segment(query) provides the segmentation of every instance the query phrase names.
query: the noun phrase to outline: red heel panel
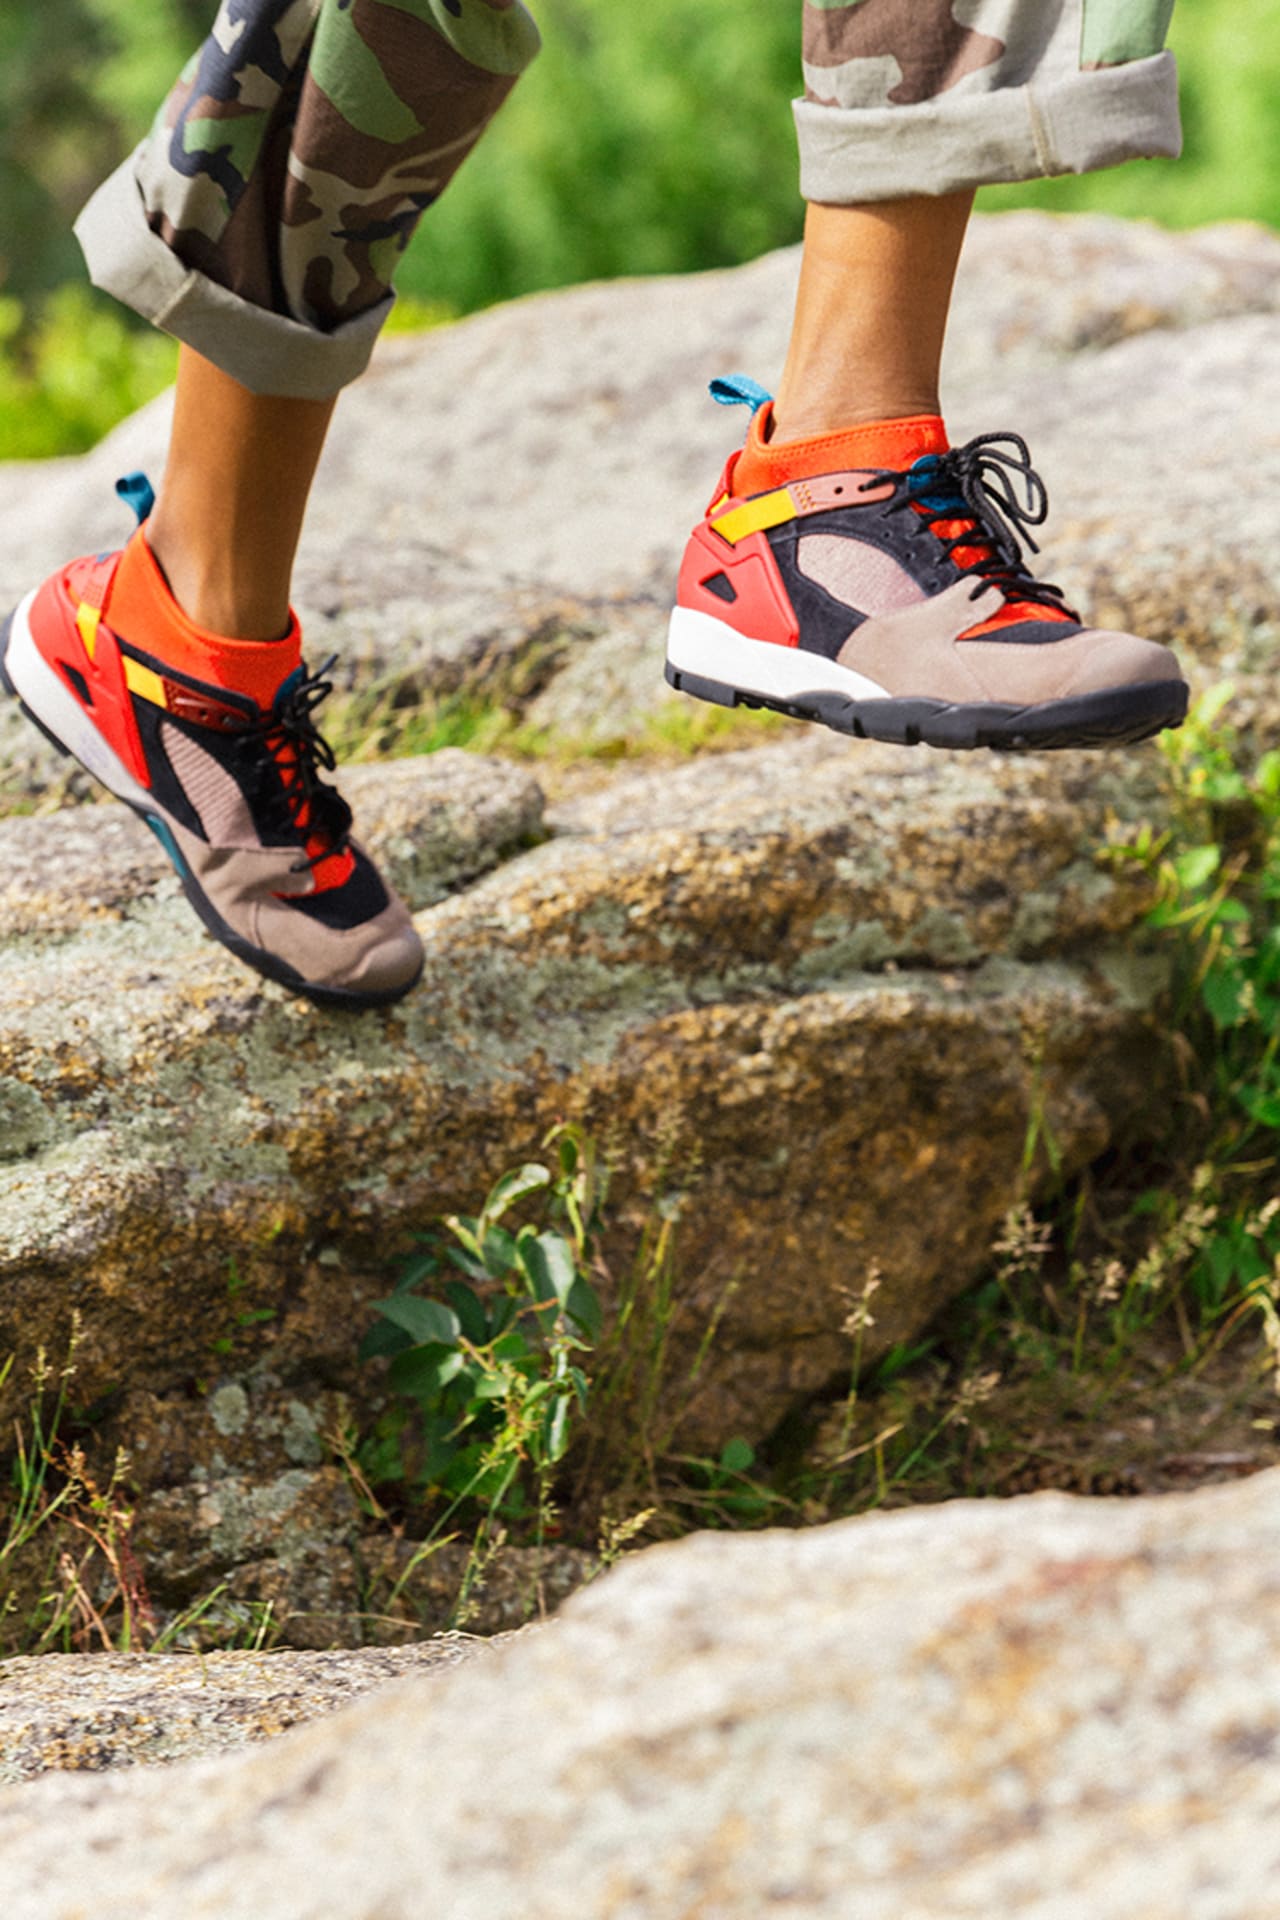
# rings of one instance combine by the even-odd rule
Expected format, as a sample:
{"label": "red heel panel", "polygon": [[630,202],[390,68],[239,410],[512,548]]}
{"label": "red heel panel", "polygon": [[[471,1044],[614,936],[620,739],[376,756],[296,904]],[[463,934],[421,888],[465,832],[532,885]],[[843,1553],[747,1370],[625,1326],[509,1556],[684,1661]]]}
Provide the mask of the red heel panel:
{"label": "red heel panel", "polygon": [[56,576],[41,588],[32,606],[30,620],[32,637],[41,655],[91,717],[96,727],[139,784],[149,789],[151,784],[120,651],[114,635],[103,623],[95,605],[78,600],[68,585],[69,576]]}
{"label": "red heel panel", "polygon": [[678,585],[678,605],[715,618],[747,637],[789,647],[798,646],[799,623],[779,576],[767,538],[761,533],[751,535],[731,546],[705,525],[695,529],[686,551]]}

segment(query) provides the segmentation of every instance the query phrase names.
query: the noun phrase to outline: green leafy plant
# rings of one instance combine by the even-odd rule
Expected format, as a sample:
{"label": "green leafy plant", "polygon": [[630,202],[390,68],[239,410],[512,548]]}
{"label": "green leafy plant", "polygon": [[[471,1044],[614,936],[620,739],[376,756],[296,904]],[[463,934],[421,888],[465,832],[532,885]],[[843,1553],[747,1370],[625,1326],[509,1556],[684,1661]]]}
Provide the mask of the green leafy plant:
{"label": "green leafy plant", "polygon": [[[435,1540],[463,1506],[474,1501],[482,1511],[482,1535],[504,1520],[531,1520],[540,1539],[551,1518],[552,1482],[589,1398],[590,1386],[580,1361],[599,1337],[602,1313],[591,1275],[605,1186],[594,1148],[577,1128],[562,1125],[548,1137],[553,1164],[530,1163],[509,1172],[494,1185],[477,1216],[449,1216],[406,1268],[394,1293],[374,1308],[378,1319],[360,1347],[364,1360],[385,1359],[396,1404],[358,1453],[361,1470],[372,1488],[403,1482],[440,1506],[430,1538]],[[512,1212],[535,1203],[539,1218],[512,1227]]]}
{"label": "green leafy plant", "polygon": [[[1174,824],[1158,837],[1147,828],[1112,857],[1140,862],[1154,883],[1156,896],[1148,924],[1174,943],[1174,1025],[1182,1039],[1187,1127],[1196,1143],[1193,1195],[1151,1191],[1139,1204],[1159,1222],[1173,1260],[1187,1270],[1194,1299],[1208,1316],[1234,1311],[1242,1298],[1272,1305],[1280,1256],[1280,1208],[1270,1206],[1280,1135],[1280,752],[1268,751],[1251,763],[1225,716],[1233,690],[1224,684],[1200,701],[1182,732],[1167,736],[1163,748],[1172,778]],[[1149,1287],[1152,1276],[1139,1273],[1127,1291]]]}

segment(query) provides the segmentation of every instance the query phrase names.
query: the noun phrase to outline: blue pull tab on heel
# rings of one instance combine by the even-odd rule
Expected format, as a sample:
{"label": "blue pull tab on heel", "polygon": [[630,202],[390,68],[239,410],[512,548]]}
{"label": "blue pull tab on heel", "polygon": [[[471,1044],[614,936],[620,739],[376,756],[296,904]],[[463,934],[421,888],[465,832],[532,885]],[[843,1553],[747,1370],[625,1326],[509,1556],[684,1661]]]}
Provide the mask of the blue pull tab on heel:
{"label": "blue pull tab on heel", "polygon": [[145,473],[136,471],[119,479],[116,484],[116,492],[134,511],[140,526],[149,517],[155,506],[154,491]]}
{"label": "blue pull tab on heel", "polygon": [[774,396],[758,383],[743,374],[715,378],[710,384],[709,391],[715,403],[725,406],[745,405],[750,407],[753,416],[762,408],[772,402]]}

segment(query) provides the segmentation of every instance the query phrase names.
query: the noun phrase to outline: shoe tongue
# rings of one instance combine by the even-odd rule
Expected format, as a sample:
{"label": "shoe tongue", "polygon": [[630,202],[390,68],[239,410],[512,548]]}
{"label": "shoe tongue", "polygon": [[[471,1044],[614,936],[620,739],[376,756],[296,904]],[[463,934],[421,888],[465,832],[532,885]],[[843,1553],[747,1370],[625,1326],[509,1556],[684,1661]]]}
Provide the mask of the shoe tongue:
{"label": "shoe tongue", "polygon": [[267,704],[270,711],[275,712],[283,706],[297,687],[301,684],[305,677],[304,667],[300,663],[280,681],[271,700]]}
{"label": "shoe tongue", "polygon": [[973,510],[963,496],[940,474],[941,462],[938,454],[928,451],[915,460],[908,469],[907,476],[914,499],[935,511],[952,513],[961,518],[971,520]]}

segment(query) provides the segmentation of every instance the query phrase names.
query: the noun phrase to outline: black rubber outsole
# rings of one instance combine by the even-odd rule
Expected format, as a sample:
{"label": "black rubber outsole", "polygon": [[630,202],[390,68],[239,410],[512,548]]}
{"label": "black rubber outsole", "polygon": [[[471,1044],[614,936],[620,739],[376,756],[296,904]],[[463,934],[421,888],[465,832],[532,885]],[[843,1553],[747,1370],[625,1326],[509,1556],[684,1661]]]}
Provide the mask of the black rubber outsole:
{"label": "black rubber outsole", "polygon": [[920,699],[880,699],[859,701],[837,692],[813,691],[785,700],[752,692],[678,669],[668,660],[665,678],[675,689],[720,706],[765,709],[821,724],[851,737],[907,746],[924,745],[940,749],[1021,752],[1136,744],[1168,728],[1178,727],[1186,717],[1190,689],[1181,681],[1140,684],[1022,708],[992,704],[950,704]]}
{"label": "black rubber outsole", "polygon": [[[395,1004],[417,987],[424,969],[421,965],[412,980],[400,987],[369,994],[309,983],[285,962],[245,941],[221,917],[207,899],[158,816],[124,801],[153,833],[174,868],[188,902],[210,935],[244,964],[272,982],[320,1007],[352,1011],[374,1010]],[[70,749],[53,733],[18,695],[5,665],[14,618],[11,614],[0,628],[0,690],[17,700],[20,710],[62,757],[79,761]]]}

